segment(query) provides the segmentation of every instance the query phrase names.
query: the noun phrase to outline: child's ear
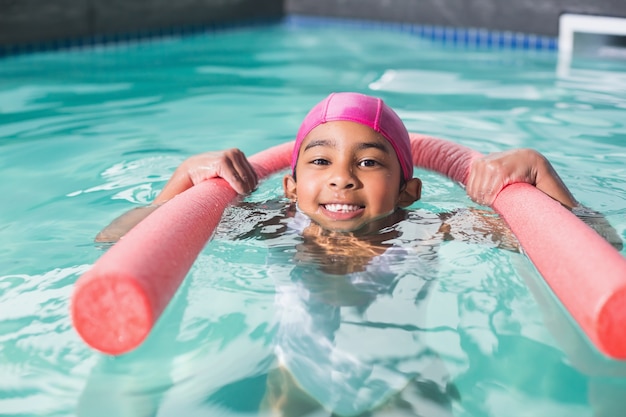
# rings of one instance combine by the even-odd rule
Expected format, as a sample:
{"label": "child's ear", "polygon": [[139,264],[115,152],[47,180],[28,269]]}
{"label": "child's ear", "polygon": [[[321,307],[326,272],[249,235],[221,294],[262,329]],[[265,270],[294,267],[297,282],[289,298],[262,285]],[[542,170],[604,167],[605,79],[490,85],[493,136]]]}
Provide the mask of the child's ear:
{"label": "child's ear", "polygon": [[398,207],[408,207],[416,201],[420,199],[421,195],[422,183],[419,178],[413,178],[406,182],[406,183],[402,190],[401,190],[398,202]]}
{"label": "child's ear", "polygon": [[293,201],[297,200],[296,186],[296,182],[293,176],[291,175],[285,175],[283,179],[283,188],[285,196],[289,199]]}

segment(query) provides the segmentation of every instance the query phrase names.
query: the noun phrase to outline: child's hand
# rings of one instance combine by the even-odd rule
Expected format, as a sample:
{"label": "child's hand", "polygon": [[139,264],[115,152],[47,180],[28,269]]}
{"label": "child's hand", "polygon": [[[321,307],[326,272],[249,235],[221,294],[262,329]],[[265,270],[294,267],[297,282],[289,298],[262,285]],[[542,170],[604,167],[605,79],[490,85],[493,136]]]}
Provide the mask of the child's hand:
{"label": "child's hand", "polygon": [[493,153],[473,161],[466,187],[467,193],[471,199],[482,205],[491,206],[499,193],[504,187],[514,183],[528,183],[536,187],[568,208],[572,208],[578,204],[560,178],[547,159],[537,151],[530,149],[517,149],[509,151]]}
{"label": "child's hand", "polygon": [[500,191],[509,184],[521,182],[535,185],[537,171],[536,167],[537,163],[537,155],[534,151],[523,149],[517,149],[511,151],[492,153],[473,161],[471,166],[470,173],[466,186],[466,191],[469,197],[476,202],[483,205],[490,206],[493,202]]}
{"label": "child's hand", "polygon": [[207,179],[219,177],[227,181],[232,188],[240,194],[245,194],[255,189],[258,183],[258,178],[253,168],[243,153],[238,149],[235,148],[223,151],[209,152],[193,156],[188,159],[182,164],[193,184],[195,185]]}
{"label": "child's hand", "polygon": [[172,198],[183,191],[203,181],[213,178],[223,178],[238,194],[245,194],[255,189],[258,183],[258,178],[253,168],[241,150],[234,148],[223,151],[208,152],[192,156],[186,160],[178,167],[173,175],[153,204],[160,204]]}
{"label": "child's hand", "polygon": [[257,186],[258,178],[253,168],[243,153],[238,149],[233,148],[225,151],[208,152],[190,157],[179,166],[161,192],[155,199],[150,206],[139,207],[122,214],[101,231],[96,238],[96,242],[116,242],[137,224],[164,203],[178,194],[205,180],[212,178],[224,178],[237,193],[244,194],[251,191]]}

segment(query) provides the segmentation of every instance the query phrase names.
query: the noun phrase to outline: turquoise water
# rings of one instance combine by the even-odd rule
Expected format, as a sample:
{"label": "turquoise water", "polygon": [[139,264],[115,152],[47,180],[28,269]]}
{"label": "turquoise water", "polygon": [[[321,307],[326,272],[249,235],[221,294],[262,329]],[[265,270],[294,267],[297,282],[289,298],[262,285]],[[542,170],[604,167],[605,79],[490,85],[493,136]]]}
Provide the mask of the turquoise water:
{"label": "turquoise water", "polygon": [[[152,200],[174,169],[186,156],[208,150],[240,146],[248,155],[292,138],[308,108],[332,90],[353,90],[378,94],[397,110],[410,130],[451,139],[483,152],[530,146],[546,154],[579,201],[604,213],[622,238],[626,238],[626,73],[611,69],[579,68],[557,76],[555,52],[459,48],[423,40],[406,33],[373,29],[282,25],[231,30],[203,35],[10,57],[0,60],[0,196],[0,415],[40,416],[265,415],[259,410],[274,363],[274,349],[283,332],[276,318],[279,289],[290,284],[291,263],[285,259],[283,271],[266,265],[274,250],[284,254],[293,241],[230,240],[228,226],[242,223],[234,210],[222,233],[205,249],[149,339],[139,349],[119,358],[106,357],[89,349],[73,330],[68,312],[73,283],[107,250],[92,242],[97,231],[122,212]],[[425,280],[399,279],[393,292],[376,297],[363,314],[345,307],[335,341],[377,348],[370,359],[406,370],[420,358],[434,358],[449,385],[446,399],[454,416],[615,416],[626,389],[625,366],[600,357],[579,338],[529,262],[519,254],[455,240],[439,247],[436,279],[430,280],[428,302],[418,310],[412,300]],[[418,171],[425,183],[423,200],[413,208],[426,212],[448,211],[473,205],[458,186],[435,174]],[[252,203],[280,197],[280,178],[274,176],[248,199]],[[388,407],[382,415],[419,415],[410,407]],[[371,323],[391,323],[383,334]]]}

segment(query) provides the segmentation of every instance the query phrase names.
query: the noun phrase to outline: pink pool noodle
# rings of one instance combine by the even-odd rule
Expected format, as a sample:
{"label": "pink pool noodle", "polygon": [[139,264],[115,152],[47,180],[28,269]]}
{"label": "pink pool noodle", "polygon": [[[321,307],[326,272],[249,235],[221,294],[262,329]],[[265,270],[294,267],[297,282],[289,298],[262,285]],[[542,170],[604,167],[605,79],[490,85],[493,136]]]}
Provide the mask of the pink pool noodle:
{"label": "pink pool noodle", "polygon": [[[507,223],[518,239],[524,251],[552,290],[586,335],[599,351],[614,359],[626,359],[626,258],[589,227],[568,210],[533,186],[526,184],[513,184],[503,189],[497,197],[492,206]],[[419,135],[411,135],[414,161],[415,165],[437,171],[465,185],[469,173],[471,161],[481,155],[470,149],[451,142]]]}
{"label": "pink pool noodle", "polygon": [[[131,230],[105,253],[76,283],[71,302],[71,313],[75,329],[87,344],[104,353],[115,355],[125,353],[135,348],[144,340],[178,288],[200,252],[212,235],[226,207],[237,195],[223,179],[212,179],[186,190],[155,211]],[[287,143],[269,149],[252,156],[250,160],[261,179],[289,166],[293,143]]]}
{"label": "pink pool noodle", "polygon": [[[78,280],[72,299],[72,316],[75,328],[88,345],[105,353],[118,354],[130,351],[143,341],[178,288],[197,256],[211,236],[226,206],[235,196],[235,192],[221,179],[207,181],[184,192],[153,213],[132,230],[97,261],[92,268]],[[597,348],[609,356],[621,359],[626,358],[626,334],[622,325],[626,320],[626,259],[592,230],[568,211],[532,186],[516,184],[503,189],[493,207],[507,222],[520,241],[525,251],[554,292]],[[464,184],[467,178],[472,160],[481,154],[453,142],[412,134],[413,157],[415,165],[436,171]],[[262,178],[289,166],[293,142],[272,148],[253,156],[251,160]]]}

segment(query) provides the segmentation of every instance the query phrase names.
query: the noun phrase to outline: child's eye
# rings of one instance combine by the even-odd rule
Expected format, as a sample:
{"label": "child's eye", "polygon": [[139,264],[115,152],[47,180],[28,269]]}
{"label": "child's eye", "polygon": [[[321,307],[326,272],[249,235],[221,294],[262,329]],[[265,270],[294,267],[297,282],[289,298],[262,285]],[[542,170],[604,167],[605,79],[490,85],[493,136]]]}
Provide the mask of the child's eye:
{"label": "child's eye", "polygon": [[325,159],[321,158],[318,158],[311,161],[311,164],[316,165],[328,165],[329,163],[329,161]]}
{"label": "child's eye", "polygon": [[380,165],[376,160],[370,159],[366,159],[359,162],[359,166],[366,167],[372,167]]}

